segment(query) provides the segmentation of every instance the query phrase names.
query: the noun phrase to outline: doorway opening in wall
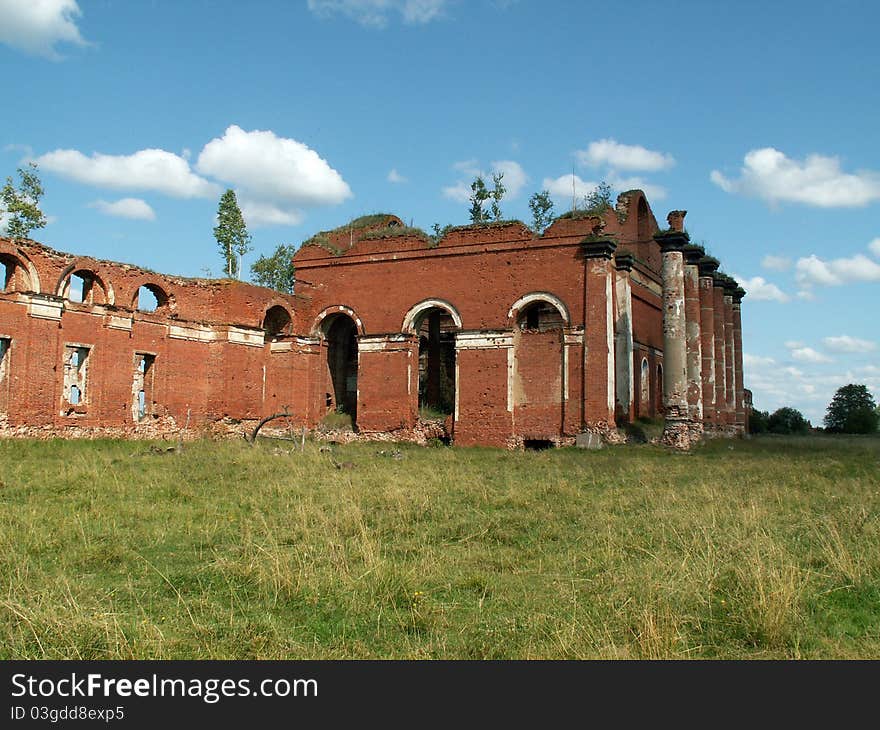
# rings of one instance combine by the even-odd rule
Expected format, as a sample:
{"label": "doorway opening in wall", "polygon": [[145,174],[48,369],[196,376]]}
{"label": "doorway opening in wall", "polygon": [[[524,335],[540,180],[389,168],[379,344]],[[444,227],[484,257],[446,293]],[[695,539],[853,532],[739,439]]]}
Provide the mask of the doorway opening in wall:
{"label": "doorway opening in wall", "polygon": [[450,313],[439,307],[431,307],[423,312],[415,325],[419,340],[419,371],[418,404],[420,417],[424,420],[442,420],[454,413],[456,396],[456,335],[458,328]]}
{"label": "doorway opening in wall", "polygon": [[357,328],[354,321],[347,314],[337,313],[324,320],[322,327],[327,348],[327,363],[332,393],[328,393],[327,404],[331,409],[330,418],[340,423],[331,424],[345,426],[349,420],[351,428],[356,428],[358,381],[358,355]]}

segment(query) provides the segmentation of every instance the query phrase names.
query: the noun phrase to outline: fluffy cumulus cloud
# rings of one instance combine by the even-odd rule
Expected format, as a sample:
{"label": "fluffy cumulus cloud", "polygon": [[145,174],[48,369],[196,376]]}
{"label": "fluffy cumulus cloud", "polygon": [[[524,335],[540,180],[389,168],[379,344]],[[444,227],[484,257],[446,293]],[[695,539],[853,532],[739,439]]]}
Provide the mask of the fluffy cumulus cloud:
{"label": "fluffy cumulus cloud", "polygon": [[875,282],[880,281],[880,264],[862,254],[857,254],[851,257],[828,260],[822,259],[815,255],[798,259],[795,265],[795,277],[799,285],[807,289],[813,286],[838,286],[854,282]]}
{"label": "fluffy cumulus cloud", "polygon": [[606,166],[616,170],[639,171],[657,171],[667,169],[675,164],[675,160],[671,155],[651,150],[639,145],[630,145],[619,143],[613,139],[603,139],[589,143],[588,149],[577,151],[576,155],[581,164],[593,167]]}
{"label": "fluffy cumulus cloud", "polygon": [[62,58],[56,49],[57,44],[66,43],[81,46],[89,45],[83,38],[77,25],[77,20],[81,12],[76,0],[33,0],[29,2],[20,0],[0,0],[0,42],[34,55],[39,55],[56,60]]}
{"label": "fluffy cumulus cloud", "polygon": [[392,16],[399,16],[404,23],[414,25],[424,24],[441,17],[449,0],[308,0],[308,9],[320,17],[341,15],[357,22],[366,27],[381,29],[387,26]]}
{"label": "fluffy cumulus cloud", "polygon": [[761,266],[766,269],[777,271],[786,271],[790,269],[792,265],[791,259],[787,257],[774,255],[765,255],[761,262]]}
{"label": "fluffy cumulus cloud", "polygon": [[[352,196],[351,190],[340,174],[313,150],[297,140],[277,136],[273,131],[246,131],[232,124],[222,136],[214,139],[205,145],[198,158],[195,168],[202,174],[220,180],[236,188],[242,199],[250,203],[251,215],[247,223],[256,225],[271,224],[278,222],[277,210],[286,213],[290,220],[302,218],[302,209],[315,206],[338,204]],[[262,213],[276,211],[267,216]]]}
{"label": "fluffy cumulus cloud", "polygon": [[98,210],[102,213],[106,215],[136,220],[146,220],[150,221],[155,220],[156,216],[151,206],[141,199],[135,198],[124,198],[119,200],[110,202],[100,199],[92,202],[88,206]]}
{"label": "fluffy cumulus cloud", "polygon": [[521,165],[517,162],[510,160],[495,161],[491,163],[491,172],[494,174],[502,174],[503,178],[502,182],[506,189],[505,199],[515,199],[529,180],[527,175]]}
{"label": "fluffy cumulus cloud", "polygon": [[776,362],[773,358],[769,357],[755,355],[748,353],[743,353],[743,363],[745,370],[750,372],[753,369],[757,369],[766,367],[775,366]]}
{"label": "fluffy cumulus cloud", "polygon": [[565,174],[556,178],[544,178],[542,185],[544,190],[548,190],[555,199],[570,202],[573,195],[576,200],[580,200],[585,196],[593,192],[598,184],[598,182],[582,180],[578,175],[572,174]]}
{"label": "fluffy cumulus cloud", "polygon": [[502,160],[491,162],[488,171],[480,166],[479,160],[470,159],[456,162],[451,166],[454,170],[467,176],[468,180],[460,180],[453,184],[442,188],[443,196],[461,204],[467,202],[472,194],[471,183],[476,176],[482,176],[486,183],[487,187],[491,189],[493,185],[492,178],[494,174],[503,174],[502,183],[507,190],[502,201],[516,198],[530,179],[525,171],[518,162],[511,160]]}
{"label": "fluffy cumulus cloud", "polygon": [[181,198],[212,197],[220,193],[220,187],[195,174],[186,160],[176,154],[160,149],[144,149],[129,155],[109,155],[98,153],[87,156],[75,149],[60,149],[42,155],[35,160],[42,169],[55,173],[63,177],[100,188],[151,191]]}
{"label": "fluffy cumulus cloud", "polygon": [[880,258],[880,237],[874,239],[870,242],[868,247],[872,254]]}
{"label": "fluffy cumulus cloud", "polygon": [[728,178],[716,169],[711,172],[710,179],[727,192],[755,196],[770,203],[795,202],[824,208],[839,207],[858,207],[880,199],[880,174],[869,171],[850,173],[842,171],[840,161],[837,157],[814,154],[801,161],[789,158],[781,151],[768,147],[749,151],[746,155],[738,179]]}
{"label": "fluffy cumulus cloud", "polygon": [[788,302],[791,298],[776,285],[767,281],[762,277],[758,276],[750,278],[735,276],[734,277],[746,292],[750,300],[767,301]]}
{"label": "fluffy cumulus cloud", "polygon": [[823,343],[826,349],[833,352],[842,353],[867,353],[876,350],[877,346],[875,342],[846,335],[839,336],[830,336],[823,339]]}
{"label": "fluffy cumulus cloud", "polygon": [[607,181],[615,190],[624,191],[638,189],[643,191],[650,200],[661,200],[666,198],[667,193],[665,188],[650,182],[641,177],[622,177],[614,172],[610,172],[607,177]]}
{"label": "fluffy cumulus cloud", "polygon": [[795,348],[790,351],[791,357],[798,362],[807,363],[827,363],[832,362],[832,359],[826,355],[809,347],[798,347],[800,348]]}
{"label": "fluffy cumulus cloud", "polygon": [[408,179],[402,175],[394,168],[389,171],[387,177],[387,181],[394,184],[402,184],[408,182]]}

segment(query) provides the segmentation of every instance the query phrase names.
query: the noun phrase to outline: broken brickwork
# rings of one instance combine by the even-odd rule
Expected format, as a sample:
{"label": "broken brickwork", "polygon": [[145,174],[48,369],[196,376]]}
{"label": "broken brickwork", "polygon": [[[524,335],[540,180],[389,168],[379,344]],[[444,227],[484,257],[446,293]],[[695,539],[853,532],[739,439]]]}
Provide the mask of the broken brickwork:
{"label": "broken brickwork", "polygon": [[[707,431],[743,428],[740,295],[733,280],[701,278],[700,253],[691,247],[686,273],[681,248],[687,243],[682,210],[670,218],[671,231],[662,235],[643,193],[632,190],[601,216],[578,214],[561,217],[539,236],[519,222],[452,228],[438,242],[404,225],[395,215],[370,216],[313,237],[296,253],[296,296],[290,296],[236,281],[188,279],[157,274],[133,266],[60,253],[35,242],[0,239],[0,428],[4,433],[149,436],[238,429],[272,413],[288,410],[287,425],[314,428],[334,413],[350,420],[353,430],[339,432],[334,438],[400,439],[421,442],[435,437],[462,445],[571,444],[581,432],[618,440],[618,426],[638,418],[672,417],[668,441],[680,447],[701,432],[704,419]],[[718,347],[734,356],[730,363],[716,364]],[[703,393],[714,396],[703,408]]]}

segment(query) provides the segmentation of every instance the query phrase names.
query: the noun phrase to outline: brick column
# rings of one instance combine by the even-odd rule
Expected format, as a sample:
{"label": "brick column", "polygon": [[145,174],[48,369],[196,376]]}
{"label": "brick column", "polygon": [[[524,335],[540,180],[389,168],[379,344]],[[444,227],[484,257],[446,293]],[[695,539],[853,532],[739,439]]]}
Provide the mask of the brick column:
{"label": "brick column", "polygon": [[686,331],[687,400],[689,417],[691,421],[691,439],[697,440],[701,439],[703,430],[704,410],[702,399],[702,382],[701,375],[702,361],[701,338],[701,309],[699,287],[699,274],[698,263],[705,254],[704,248],[689,243],[683,250],[685,263],[684,277]]}
{"label": "brick column", "polygon": [[734,365],[736,356],[734,337],[733,292],[737,287],[736,282],[728,276],[724,276],[724,325],[725,347],[725,424],[727,433],[731,434],[735,427],[735,381],[734,377],[735,369]]}
{"label": "brick column", "polygon": [[683,250],[689,239],[686,233],[675,230],[655,235],[654,239],[660,246],[662,257],[663,317],[663,402],[665,417],[663,443],[678,448],[688,448],[690,444],[689,433],[689,417],[687,395],[687,374],[684,263]]}
{"label": "brick column", "polygon": [[745,435],[747,431],[746,412],[744,399],[742,337],[741,302],[746,293],[740,286],[733,291],[733,319],[735,355],[734,364],[735,394],[735,418],[736,428],[739,435]]}
{"label": "brick column", "polygon": [[584,427],[592,431],[606,433],[616,427],[614,415],[615,407],[614,318],[613,270],[611,260],[617,245],[612,239],[585,240],[582,249],[585,261],[585,362]]}
{"label": "brick column", "polygon": [[701,373],[704,427],[704,431],[717,429],[717,418],[715,383],[715,335],[713,274],[719,266],[719,262],[711,256],[704,256],[698,261],[701,328]]}
{"label": "brick column", "polygon": [[615,258],[616,275],[615,298],[616,308],[615,339],[616,393],[617,406],[615,415],[618,422],[628,422],[633,419],[634,395],[632,302],[630,274],[635,259],[629,254],[617,254]]}
{"label": "brick column", "polygon": [[714,364],[715,376],[715,391],[716,429],[723,433],[726,420],[726,371],[725,367],[726,351],[726,343],[724,329],[724,275],[716,271],[713,275],[713,310],[715,345],[715,360]]}

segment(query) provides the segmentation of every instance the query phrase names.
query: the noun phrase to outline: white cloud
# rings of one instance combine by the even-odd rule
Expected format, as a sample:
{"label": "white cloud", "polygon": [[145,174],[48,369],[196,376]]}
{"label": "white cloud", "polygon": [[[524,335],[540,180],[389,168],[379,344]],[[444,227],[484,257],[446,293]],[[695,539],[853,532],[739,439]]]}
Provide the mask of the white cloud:
{"label": "white cloud", "polygon": [[791,268],[792,262],[790,258],[783,256],[770,255],[768,254],[761,260],[761,266],[764,268],[777,271],[786,271]]}
{"label": "white cloud", "polygon": [[607,175],[607,182],[616,190],[621,191],[625,191],[638,189],[643,191],[647,197],[653,200],[661,200],[666,198],[667,193],[664,187],[649,182],[640,177],[620,177],[616,173],[612,172]]}
{"label": "white cloud", "polygon": [[457,171],[465,174],[471,177],[475,177],[481,173],[477,159],[470,159],[461,161],[453,163],[452,168]]}
{"label": "white cloud", "polygon": [[823,342],[826,348],[832,352],[847,353],[865,353],[870,352],[876,349],[876,343],[871,341],[857,338],[846,335],[832,336],[824,338]]}
{"label": "white cloud", "polygon": [[798,283],[803,287],[808,289],[811,285],[836,286],[858,281],[867,282],[880,281],[880,264],[861,254],[857,254],[849,258],[842,258],[831,260],[824,260],[814,255],[798,259],[795,266],[795,276]]}
{"label": "white cloud", "polygon": [[647,149],[638,145],[628,145],[619,143],[613,139],[604,139],[590,143],[587,150],[580,150],[575,153],[581,164],[594,167],[605,165],[615,169],[624,170],[657,171],[669,168],[675,164],[675,160],[671,155]]}
{"label": "white cloud", "polygon": [[549,191],[553,197],[559,200],[566,201],[569,205],[573,195],[578,202],[585,196],[593,192],[597,186],[599,182],[587,181],[582,180],[579,176],[571,174],[565,174],[557,178],[544,178],[542,188]]}
{"label": "white cloud", "polygon": [[0,0],[0,42],[34,55],[38,55],[57,60],[62,58],[55,48],[56,44],[65,43],[81,46],[89,45],[81,35],[75,20],[82,14],[76,0]]}
{"label": "white cloud", "polygon": [[277,225],[297,225],[303,221],[303,214],[297,210],[285,209],[274,204],[242,198],[239,202],[242,213],[248,226],[255,227]]}
{"label": "white cloud", "polygon": [[106,215],[137,220],[155,220],[156,216],[151,206],[141,199],[135,198],[124,198],[119,200],[110,202],[99,199],[89,204],[89,207],[94,208]]}
{"label": "white cloud", "polygon": [[876,256],[880,258],[880,237],[879,237],[872,240],[868,245],[869,250]]}
{"label": "white cloud", "polygon": [[749,299],[760,301],[777,301],[782,303],[790,301],[790,297],[786,294],[774,284],[767,281],[762,277],[758,276],[750,278],[746,278],[738,276],[734,276],[748,295]]}
{"label": "white cloud", "polygon": [[387,26],[391,15],[398,14],[405,23],[414,25],[427,23],[442,16],[448,0],[308,0],[308,9],[322,17],[328,17],[339,13],[367,27],[380,29]]}
{"label": "white cloud", "polygon": [[880,175],[870,171],[851,173],[842,172],[838,158],[814,154],[801,161],[790,159],[782,152],[768,147],[749,151],[745,156],[738,180],[729,179],[716,169],[711,172],[710,179],[726,192],[753,195],[773,204],[782,201],[796,202],[819,207],[858,207],[880,199]]}
{"label": "white cloud", "polygon": [[796,294],[797,298],[807,301],[814,301],[816,298],[814,294],[810,289],[799,290]]}
{"label": "white cloud", "polygon": [[795,349],[804,347],[805,343],[801,341],[789,340],[784,343],[784,346],[788,349]]}
{"label": "white cloud", "polygon": [[249,202],[252,219],[263,223],[301,221],[303,208],[340,203],[353,196],[351,190],[340,174],[313,150],[297,140],[277,136],[271,131],[256,130],[248,132],[232,124],[221,137],[211,140],[200,152],[196,165],[198,171],[231,185],[241,192],[241,197]]}
{"label": "white cloud", "polygon": [[388,182],[396,184],[402,184],[408,182],[408,179],[400,174],[395,167],[388,172],[387,178]]}
{"label": "white cloud", "polygon": [[79,182],[102,188],[157,191],[178,198],[211,197],[219,194],[221,188],[192,172],[188,162],[176,154],[160,149],[144,149],[129,155],[107,155],[95,152],[90,158],[74,149],[60,149],[40,156],[35,160],[41,168]]}
{"label": "white cloud", "polygon": [[467,203],[471,194],[470,186],[461,181],[451,186],[447,186],[442,189],[443,196],[459,203]]}
{"label": "white cloud", "polygon": [[773,366],[777,363],[773,358],[761,356],[752,355],[748,353],[743,353],[743,362],[744,366],[747,370]]}
{"label": "white cloud", "polygon": [[503,174],[503,179],[502,183],[506,188],[507,191],[504,199],[511,199],[516,198],[529,179],[521,165],[515,161],[509,160],[496,161],[491,163],[491,167],[492,173],[499,173]]}
{"label": "white cloud", "polygon": [[825,355],[809,347],[804,347],[791,350],[791,355],[793,359],[799,362],[812,363],[825,363],[832,362],[832,359]]}

